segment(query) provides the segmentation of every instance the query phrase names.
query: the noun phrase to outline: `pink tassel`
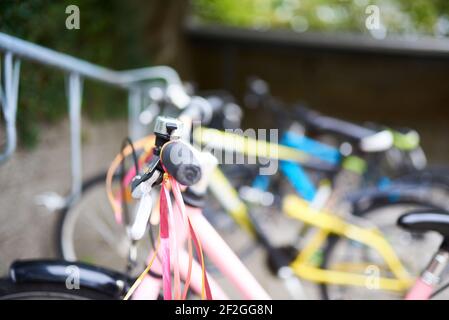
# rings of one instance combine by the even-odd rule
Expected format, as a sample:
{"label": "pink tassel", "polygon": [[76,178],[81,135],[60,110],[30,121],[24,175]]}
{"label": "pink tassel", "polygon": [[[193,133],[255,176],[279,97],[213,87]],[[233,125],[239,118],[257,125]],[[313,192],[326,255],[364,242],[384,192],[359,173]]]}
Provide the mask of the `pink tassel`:
{"label": "pink tassel", "polygon": [[162,273],[163,281],[163,292],[164,300],[170,300],[172,299],[171,288],[171,281],[170,258],[170,249],[169,240],[170,239],[166,238],[165,239],[161,238],[161,255],[163,267],[163,275]]}
{"label": "pink tassel", "polygon": [[169,196],[168,191],[165,186],[165,181],[164,181],[161,188],[160,197],[160,226],[161,246],[162,266],[163,270],[162,274],[163,278],[163,288],[164,300],[172,300],[171,287],[171,279],[170,256],[170,246],[169,233],[168,216],[169,212],[168,203]]}

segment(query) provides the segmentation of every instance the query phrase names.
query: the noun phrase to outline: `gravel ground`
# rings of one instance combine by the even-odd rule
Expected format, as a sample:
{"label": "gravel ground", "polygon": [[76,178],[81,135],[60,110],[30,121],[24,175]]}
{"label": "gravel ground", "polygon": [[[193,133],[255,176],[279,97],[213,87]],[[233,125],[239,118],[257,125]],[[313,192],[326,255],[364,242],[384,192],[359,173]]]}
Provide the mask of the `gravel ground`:
{"label": "gravel ground", "polygon": [[[54,225],[56,220],[54,213],[50,213],[47,209],[36,205],[35,197],[47,191],[56,191],[63,195],[69,191],[70,181],[70,156],[69,129],[68,122],[64,121],[60,125],[41,128],[41,139],[38,147],[31,151],[18,150],[10,161],[0,168],[0,208],[0,273],[4,274],[7,270],[9,264],[15,259],[26,258],[55,257]],[[88,177],[108,167],[110,161],[120,148],[121,141],[126,134],[127,127],[125,121],[113,121],[92,125],[87,121],[83,121],[83,169],[84,177]]]}
{"label": "gravel ground", "polygon": [[[0,274],[5,274],[10,263],[16,259],[50,257],[56,257],[55,234],[55,226],[56,218],[55,213],[50,213],[46,208],[37,206],[35,200],[36,196],[46,191],[57,191],[63,194],[68,191],[70,183],[70,159],[69,130],[67,120],[56,126],[42,128],[41,143],[32,151],[19,150],[10,161],[0,168]],[[120,120],[93,124],[84,119],[83,126],[83,159],[84,179],[106,169],[114,155],[118,152],[121,142],[127,131],[126,121]],[[290,297],[281,281],[269,273],[265,266],[265,256],[263,250],[257,248],[244,260],[248,267],[272,296],[277,299],[286,299]],[[239,231],[226,233],[225,238],[234,247],[249,241],[246,235]],[[304,284],[307,296],[311,299],[320,298],[315,285],[306,282]],[[232,296],[239,297],[219,275],[217,279]],[[437,148],[438,159],[444,159],[444,146]],[[363,294],[358,298],[365,298]]]}

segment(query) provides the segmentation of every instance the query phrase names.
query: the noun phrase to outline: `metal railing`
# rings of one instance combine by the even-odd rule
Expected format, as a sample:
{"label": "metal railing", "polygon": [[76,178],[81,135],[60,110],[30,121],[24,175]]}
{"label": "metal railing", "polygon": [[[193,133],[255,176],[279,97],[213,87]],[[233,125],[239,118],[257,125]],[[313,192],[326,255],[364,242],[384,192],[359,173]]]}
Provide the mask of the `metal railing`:
{"label": "metal railing", "polygon": [[[0,103],[5,121],[6,139],[5,145],[0,157],[0,164],[8,160],[15,151],[17,144],[16,118],[19,94],[20,70],[21,59],[33,61],[65,72],[67,76],[66,87],[70,123],[71,155],[71,175],[72,179],[70,196],[65,198],[53,195],[45,198],[43,202],[52,209],[63,206],[80,194],[82,185],[81,123],[81,116],[83,79],[90,79],[128,91],[129,135],[133,140],[143,135],[144,128],[139,123],[138,118],[142,107],[143,97],[150,84],[157,80],[162,81],[167,85],[183,87],[181,81],[175,70],[166,66],[159,66],[123,71],[116,71],[93,64],[66,54],[62,53],[5,34],[0,32],[0,50],[3,54],[3,68],[0,68]],[[2,62],[0,56],[0,67]]]}

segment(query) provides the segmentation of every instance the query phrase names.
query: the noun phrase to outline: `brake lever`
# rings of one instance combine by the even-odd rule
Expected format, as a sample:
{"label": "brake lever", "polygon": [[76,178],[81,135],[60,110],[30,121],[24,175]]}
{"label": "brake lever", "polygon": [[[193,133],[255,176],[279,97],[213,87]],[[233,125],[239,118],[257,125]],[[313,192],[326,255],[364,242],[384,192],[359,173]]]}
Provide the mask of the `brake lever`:
{"label": "brake lever", "polygon": [[156,169],[153,174],[146,181],[141,181],[134,191],[138,190],[140,199],[135,219],[131,227],[130,231],[130,235],[132,239],[136,241],[141,239],[144,235],[150,216],[152,210],[153,200],[151,194],[152,188],[156,181],[162,178],[163,175]]}
{"label": "brake lever", "polygon": [[[145,172],[141,175],[137,175],[132,179],[131,184],[131,193],[132,197],[136,199],[141,198],[142,195],[139,186],[144,182],[148,181],[156,172],[156,171],[160,171],[160,157],[156,155],[154,155],[144,171]],[[157,179],[152,183],[151,187],[155,184],[157,184],[162,181],[162,176],[161,173],[159,179]]]}
{"label": "brake lever", "polygon": [[151,195],[151,191],[154,185],[162,183],[164,171],[160,157],[160,152],[164,144],[174,138],[179,138],[181,132],[176,131],[183,127],[180,122],[168,118],[158,117],[155,124],[155,130],[154,130],[156,137],[155,148],[153,151],[153,156],[142,175],[136,175],[131,182],[131,194],[133,198],[140,199],[135,219],[130,229],[130,237],[135,241],[140,240],[143,236],[147,227],[152,209],[153,201]]}
{"label": "brake lever", "polygon": [[159,156],[154,155],[147,167],[143,175],[136,175],[131,182],[131,194],[133,198],[140,199],[138,207],[134,221],[130,229],[130,236],[132,240],[137,241],[143,237],[149,220],[152,209],[153,201],[151,194],[152,187],[162,181],[163,174],[161,173],[160,166],[160,160]]}

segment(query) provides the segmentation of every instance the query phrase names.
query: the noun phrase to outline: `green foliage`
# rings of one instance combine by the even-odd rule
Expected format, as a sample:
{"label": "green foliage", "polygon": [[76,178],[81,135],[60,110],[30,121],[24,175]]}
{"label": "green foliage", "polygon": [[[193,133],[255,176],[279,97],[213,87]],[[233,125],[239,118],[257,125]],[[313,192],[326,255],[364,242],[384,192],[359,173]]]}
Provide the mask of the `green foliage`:
{"label": "green foliage", "polygon": [[380,21],[389,34],[422,35],[449,36],[449,1],[445,0],[193,0],[195,16],[202,22],[215,23],[248,28],[264,29],[269,28],[288,28],[298,32],[311,31],[340,31],[369,33],[364,24],[367,16],[366,10],[369,5],[377,5],[380,10]]}
{"label": "green foliage", "polygon": [[[0,31],[94,63],[114,69],[122,69],[135,68],[149,65],[148,55],[142,43],[147,15],[150,6],[147,1],[141,0],[124,1],[118,0],[63,0],[59,1],[49,0],[0,0]],[[67,102],[65,94],[65,76],[62,72],[30,62],[22,61],[18,115],[18,128],[22,143],[27,146],[33,146],[38,140],[37,124],[42,121],[55,122],[67,114]],[[96,119],[113,116],[121,116],[126,114],[126,93],[103,85],[86,80],[84,84],[83,113]],[[80,30],[66,30],[65,21],[68,16],[65,12],[66,7],[71,4],[79,5],[80,11]]]}

